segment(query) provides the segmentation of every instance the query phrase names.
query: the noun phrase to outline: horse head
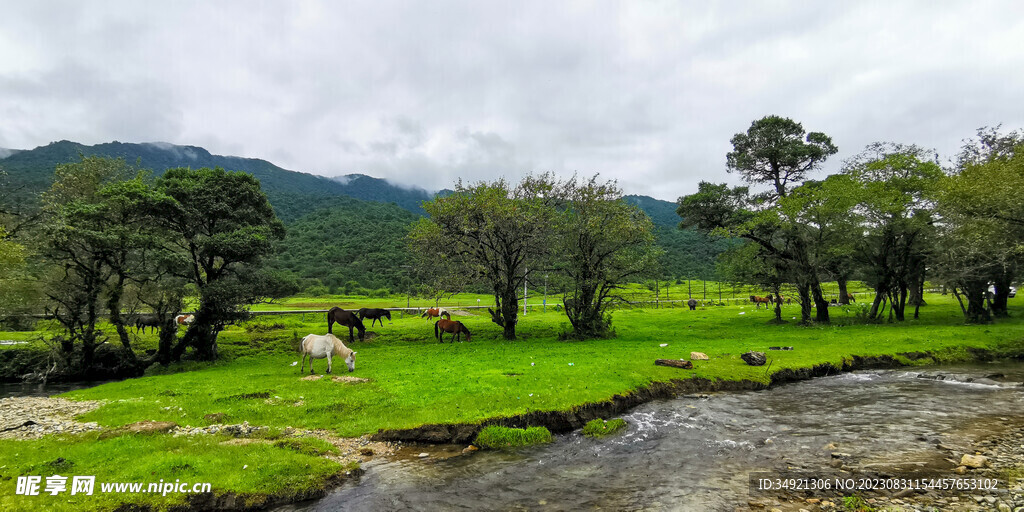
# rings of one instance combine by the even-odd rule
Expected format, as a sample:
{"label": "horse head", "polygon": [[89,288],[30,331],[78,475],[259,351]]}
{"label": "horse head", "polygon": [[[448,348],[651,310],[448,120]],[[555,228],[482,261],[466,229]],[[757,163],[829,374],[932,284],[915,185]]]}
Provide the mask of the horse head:
{"label": "horse head", "polygon": [[355,368],[355,357],[358,352],[352,351],[345,360],[347,367],[348,365],[349,372],[353,372]]}

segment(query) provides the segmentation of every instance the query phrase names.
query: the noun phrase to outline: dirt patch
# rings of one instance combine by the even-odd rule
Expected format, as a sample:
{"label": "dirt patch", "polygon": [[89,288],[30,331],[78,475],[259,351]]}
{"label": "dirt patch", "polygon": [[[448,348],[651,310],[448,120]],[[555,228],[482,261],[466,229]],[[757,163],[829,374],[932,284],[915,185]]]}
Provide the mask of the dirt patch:
{"label": "dirt patch", "polygon": [[315,381],[319,380],[324,376],[320,375],[310,375],[300,378],[300,380],[305,381]]}
{"label": "dirt patch", "polygon": [[339,383],[358,383],[369,382],[370,379],[354,377],[346,376],[336,376],[332,378],[332,382]]}
{"label": "dirt patch", "polygon": [[122,428],[126,431],[133,433],[167,433],[179,426],[173,422],[161,422],[150,420],[146,420],[127,425]]}

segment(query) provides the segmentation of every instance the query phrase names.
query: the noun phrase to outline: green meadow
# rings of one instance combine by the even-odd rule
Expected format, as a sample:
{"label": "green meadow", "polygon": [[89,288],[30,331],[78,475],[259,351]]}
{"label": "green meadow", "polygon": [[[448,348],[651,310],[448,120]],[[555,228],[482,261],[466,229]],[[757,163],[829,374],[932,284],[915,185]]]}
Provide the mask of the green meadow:
{"label": "green meadow", "polygon": [[[223,423],[247,423],[275,428],[327,429],[347,438],[376,432],[381,429],[404,429],[432,423],[471,423],[535,411],[567,410],[584,403],[601,401],[653,383],[693,377],[768,382],[772,373],[787,368],[805,368],[824,363],[840,365],[845,358],[928,351],[940,362],[970,360],[970,348],[985,349],[1004,356],[1024,355],[1024,323],[1018,298],[1010,301],[1012,318],[988,325],[966,325],[953,297],[929,293],[920,319],[898,324],[862,324],[861,304],[831,308],[832,326],[798,326],[798,305],[784,305],[785,325],[768,325],[773,312],[742,302],[690,311],[684,306],[617,309],[613,313],[614,339],[563,342],[558,336],[569,328],[564,315],[553,307],[532,309],[518,324],[519,339],[507,342],[485,312],[454,316],[472,329],[473,342],[437,343],[432,324],[414,315],[393,314],[393,321],[369,327],[367,340],[348,343],[346,329],[336,331],[357,353],[355,371],[350,374],[342,361],[335,361],[334,374],[369,379],[359,383],[338,383],[326,378],[313,381],[301,380],[297,342],[308,333],[324,333],[327,327],[323,314],[259,316],[247,323],[229,327],[220,336],[221,361],[152,367],[146,376],[65,393],[66,399],[105,400],[105,405],[78,418],[112,428],[144,420],[169,421],[192,426],[208,425],[205,414],[224,413]],[[297,471],[320,483],[342,470],[336,463],[282,446],[235,446],[213,449],[214,441],[173,439],[165,435],[115,437],[99,440],[95,434],[35,441],[0,441],[0,481],[13,488],[12,475],[49,473],[45,466],[60,458],[74,462],[75,473],[130,480],[127,469],[172,478],[214,482],[216,492],[275,492],[304,487],[281,479],[282,472]],[[216,467],[234,468],[250,449],[275,463],[274,469],[255,468],[245,476],[217,476]],[[693,371],[653,365],[656,359],[688,359],[691,351],[705,352],[711,360],[695,362]],[[738,356],[749,350],[766,351],[770,362],[764,367],[749,367]],[[137,495],[132,501],[162,507],[181,499]],[[14,500],[6,491],[0,494],[0,508],[28,503]],[[170,462],[162,455],[165,444],[185,462]],[[33,339],[23,333],[0,332],[0,339]],[[155,335],[140,335],[139,348],[155,345]],[[326,372],[326,360],[315,361],[316,373]],[[769,346],[792,346],[793,351],[767,351]],[[106,502],[94,501],[88,508],[106,508]],[[131,468],[123,468],[123,460],[132,460]]]}

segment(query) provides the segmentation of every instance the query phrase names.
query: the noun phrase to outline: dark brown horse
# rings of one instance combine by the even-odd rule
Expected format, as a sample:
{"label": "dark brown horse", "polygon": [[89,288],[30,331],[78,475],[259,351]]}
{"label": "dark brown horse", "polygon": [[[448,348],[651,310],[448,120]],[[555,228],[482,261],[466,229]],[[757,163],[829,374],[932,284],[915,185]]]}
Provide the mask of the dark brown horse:
{"label": "dark brown horse", "polygon": [[332,333],[332,327],[334,323],[348,327],[350,331],[350,343],[353,342],[353,328],[358,329],[359,333],[359,340],[363,341],[365,334],[365,328],[359,317],[354,313],[338,307],[333,307],[327,312],[328,328],[328,333]]}
{"label": "dark brown horse", "polygon": [[435,338],[443,343],[443,333],[452,333],[452,340],[453,344],[457,336],[458,336],[461,342],[461,333],[465,333],[467,338],[466,341],[471,341],[471,334],[469,330],[465,325],[458,321],[454,321],[443,319],[439,319],[435,324]]}
{"label": "dark brown horse", "polygon": [[751,295],[750,298],[751,302],[755,303],[755,306],[757,310],[761,304],[765,305],[767,310],[769,304],[773,304],[773,298],[770,296],[766,297],[762,297]]}
{"label": "dark brown horse", "polygon": [[366,319],[364,318],[371,318],[371,328],[378,319],[383,327],[383,316],[391,320],[391,315],[389,310],[377,308],[360,308],[357,313],[361,321]]}
{"label": "dark brown horse", "polygon": [[847,296],[848,302],[853,303],[857,302],[856,301],[853,293],[847,293]]}

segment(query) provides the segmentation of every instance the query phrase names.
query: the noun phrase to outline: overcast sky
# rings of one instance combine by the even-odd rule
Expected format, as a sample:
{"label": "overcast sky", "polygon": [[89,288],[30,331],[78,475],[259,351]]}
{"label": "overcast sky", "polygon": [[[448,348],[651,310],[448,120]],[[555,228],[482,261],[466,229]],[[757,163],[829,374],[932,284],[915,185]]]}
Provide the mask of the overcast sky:
{"label": "overcast sky", "polygon": [[213,153],[266,159],[288,169],[330,176],[363,173],[429,189],[448,187],[459,177],[470,181],[545,171],[616,178],[625,191],[670,200],[694,191],[699,180],[738,182],[724,171],[730,138],[764,115],[784,115],[831,136],[841,151],[825,166],[830,171],[875,140],[920,144],[948,157],[980,126],[1024,128],[1024,2],[853,1],[641,2],[487,1],[175,2],[0,1],[0,148],[28,149],[64,138],[82,143],[159,141],[205,147]]}

